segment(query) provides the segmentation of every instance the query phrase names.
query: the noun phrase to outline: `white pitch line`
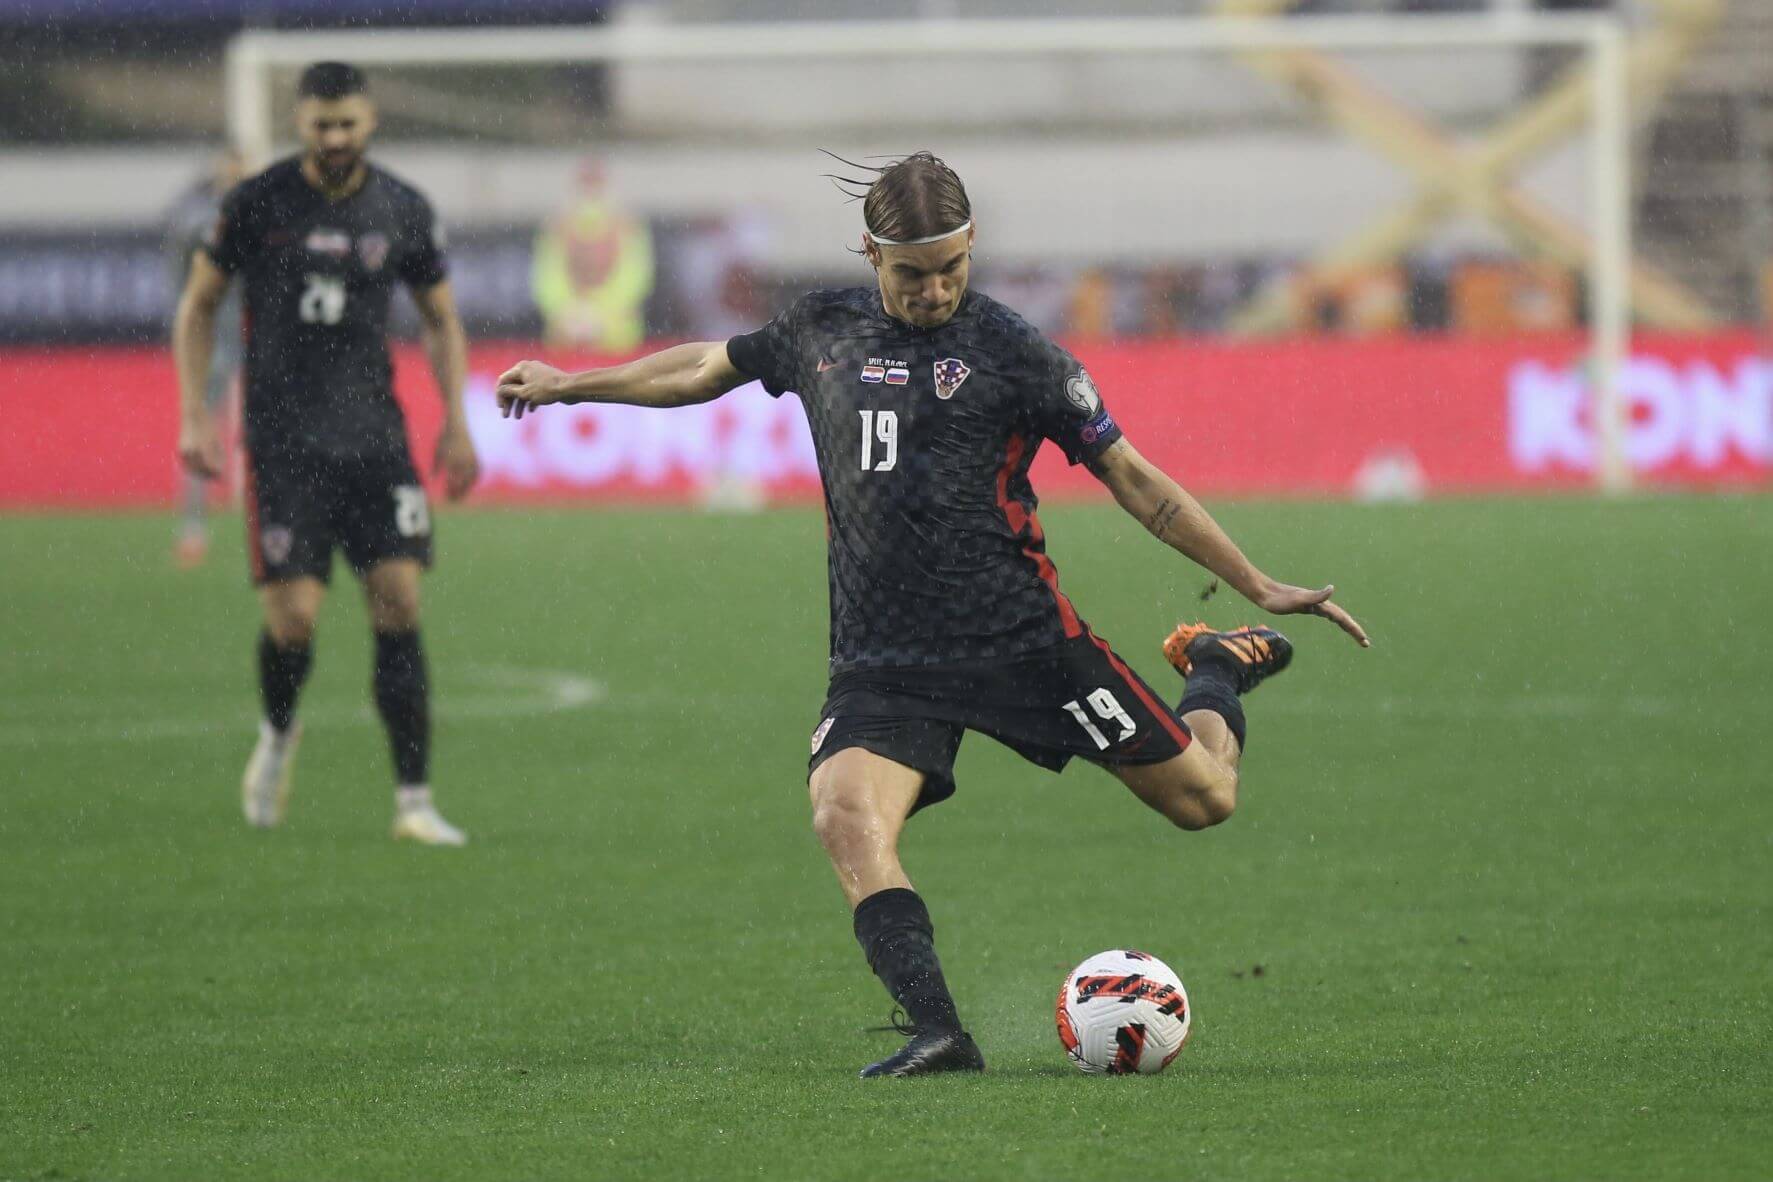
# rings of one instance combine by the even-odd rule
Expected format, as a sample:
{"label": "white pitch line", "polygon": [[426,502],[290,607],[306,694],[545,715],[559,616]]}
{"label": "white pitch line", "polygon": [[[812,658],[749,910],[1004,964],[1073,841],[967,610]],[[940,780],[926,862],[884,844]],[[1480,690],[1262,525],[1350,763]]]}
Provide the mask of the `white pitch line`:
{"label": "white pitch line", "polygon": [[[482,692],[441,697],[435,707],[441,720],[494,719],[558,713],[599,705],[609,698],[605,683],[572,673],[501,666],[471,666],[466,669],[467,681]],[[256,724],[256,713],[243,711],[217,718],[169,717],[75,722],[50,718],[40,723],[13,723],[0,725],[0,746],[137,742],[203,737],[208,735],[250,733]],[[377,716],[368,704],[351,707],[325,705],[302,709],[302,717],[307,724],[327,727],[380,725]]]}
{"label": "white pitch line", "polygon": [[1469,699],[1394,696],[1340,700],[1314,699],[1257,703],[1252,712],[1311,717],[1373,716],[1436,720],[1472,718],[1518,720],[1552,719],[1667,718],[1694,711],[1693,704],[1640,695],[1612,697],[1548,694],[1502,690],[1492,697]]}

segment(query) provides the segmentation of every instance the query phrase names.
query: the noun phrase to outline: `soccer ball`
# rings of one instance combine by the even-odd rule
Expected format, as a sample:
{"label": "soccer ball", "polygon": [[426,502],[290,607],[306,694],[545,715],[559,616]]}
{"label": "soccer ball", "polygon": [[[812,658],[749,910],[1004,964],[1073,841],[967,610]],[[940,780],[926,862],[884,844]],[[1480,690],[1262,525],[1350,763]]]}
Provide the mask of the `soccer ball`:
{"label": "soccer ball", "polygon": [[1168,965],[1144,952],[1111,949],[1091,956],[1070,973],[1061,986],[1055,1007],[1058,1035],[1074,1065],[1088,1074],[1153,1074],[1162,1070],[1180,1053],[1189,1035],[1192,1015],[1181,979]]}

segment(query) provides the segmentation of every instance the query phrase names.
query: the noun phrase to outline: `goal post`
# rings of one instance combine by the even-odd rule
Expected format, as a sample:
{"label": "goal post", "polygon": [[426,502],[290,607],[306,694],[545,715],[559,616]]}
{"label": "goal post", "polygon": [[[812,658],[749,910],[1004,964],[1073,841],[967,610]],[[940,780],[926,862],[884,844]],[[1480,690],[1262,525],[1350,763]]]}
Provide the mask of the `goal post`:
{"label": "goal post", "polygon": [[[435,28],[310,32],[248,31],[231,40],[226,59],[226,112],[230,138],[248,161],[262,164],[276,151],[288,101],[277,81],[309,61],[337,58],[370,67],[413,69],[587,65],[614,67],[775,67],[791,62],[852,63],[857,70],[895,63],[974,61],[1129,62],[1161,54],[1253,58],[1306,51],[1327,55],[1383,51],[1463,52],[1557,48],[1580,53],[1589,65],[1582,242],[1571,250],[1585,277],[1597,486],[1612,493],[1631,486],[1626,444],[1627,412],[1619,381],[1630,348],[1632,269],[1630,65],[1624,29],[1611,17],[1501,9],[1484,16],[1303,16],[1268,19],[1199,17],[1150,19],[924,20],[897,22],[791,22],[711,24],[634,23],[563,28]],[[1384,120],[1363,135],[1360,110],[1339,112],[1326,100],[1323,113],[1348,138],[1392,159],[1419,184],[1428,184],[1434,157],[1410,166],[1384,145]],[[1393,126],[1407,126],[1412,113],[1403,111]]]}

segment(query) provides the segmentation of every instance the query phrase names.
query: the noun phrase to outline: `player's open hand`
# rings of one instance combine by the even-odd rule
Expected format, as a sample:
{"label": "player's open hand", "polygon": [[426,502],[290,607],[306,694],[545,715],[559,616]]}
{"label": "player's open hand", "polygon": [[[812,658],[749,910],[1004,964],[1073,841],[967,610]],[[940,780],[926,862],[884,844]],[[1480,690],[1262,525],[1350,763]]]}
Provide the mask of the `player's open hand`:
{"label": "player's open hand", "polygon": [[178,440],[179,457],[186,469],[196,475],[210,479],[218,479],[223,475],[224,455],[222,444],[212,419],[207,414],[182,423]]}
{"label": "player's open hand", "polygon": [[525,414],[547,404],[561,401],[565,374],[561,370],[538,361],[528,360],[517,363],[500,376],[497,388],[497,397],[503,417],[521,419]]}
{"label": "player's open hand", "polygon": [[452,501],[461,499],[472,487],[479,477],[479,463],[471,437],[464,422],[447,422],[438,439],[434,456],[434,471],[442,474],[446,496]]}
{"label": "player's open hand", "polygon": [[1315,590],[1277,583],[1253,599],[1257,606],[1273,614],[1313,614],[1332,621],[1358,643],[1362,648],[1370,647],[1370,640],[1361,625],[1342,608],[1331,601],[1335,586],[1329,585]]}

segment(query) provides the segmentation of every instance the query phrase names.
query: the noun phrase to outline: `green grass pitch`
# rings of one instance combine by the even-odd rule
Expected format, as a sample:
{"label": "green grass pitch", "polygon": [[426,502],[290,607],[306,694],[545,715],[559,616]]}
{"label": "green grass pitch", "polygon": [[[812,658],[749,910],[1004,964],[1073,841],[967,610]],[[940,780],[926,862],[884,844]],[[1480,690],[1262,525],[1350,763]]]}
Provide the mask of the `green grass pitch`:
{"label": "green grass pitch", "polygon": [[[361,602],[343,571],[323,619],[291,819],[281,832],[249,832],[239,820],[236,783],[253,734],[255,604],[245,588],[237,522],[225,519],[210,567],[181,575],[166,560],[171,525],[160,516],[0,518],[0,1179],[1165,1178],[1290,1179],[1766,1178],[1773,1169],[1773,671],[1773,499],[1751,498],[1437,503],[1421,507],[1235,504],[1221,515],[1259,562],[1293,581],[1331,580],[1376,638],[1364,654],[1319,621],[1294,620],[1295,667],[1254,694],[1242,805],[1230,824],[1198,835],[1174,831],[1086,765],[1054,778],[975,735],[961,752],[959,797],[909,826],[905,861],[931,905],[951,982],[992,1066],[984,1077],[859,1083],[855,1069],[891,1048],[886,1000],[854,946],[844,905],[807,824],[803,762],[822,693],[826,619],[821,516],[813,509],[740,517],[633,511],[449,513],[426,606],[439,716],[434,777],[445,812],[473,834],[462,852],[391,844],[387,754],[367,711],[369,655]],[[1113,945],[1147,948],[1180,968],[1198,1014],[1195,1038],[1168,1074],[1150,1079],[1086,1079],[1063,1061],[1050,1010],[1062,973],[1085,955]],[[1177,616],[1196,614],[1204,578],[1109,507],[1054,507],[1044,517],[1065,586],[1094,625],[1159,686],[1176,687],[1156,647]],[[1227,626],[1256,617],[1222,592],[1206,612]]]}

